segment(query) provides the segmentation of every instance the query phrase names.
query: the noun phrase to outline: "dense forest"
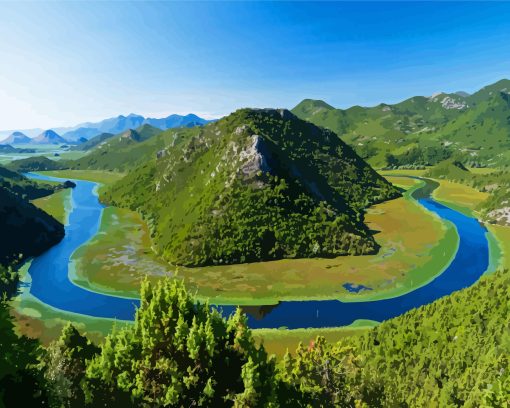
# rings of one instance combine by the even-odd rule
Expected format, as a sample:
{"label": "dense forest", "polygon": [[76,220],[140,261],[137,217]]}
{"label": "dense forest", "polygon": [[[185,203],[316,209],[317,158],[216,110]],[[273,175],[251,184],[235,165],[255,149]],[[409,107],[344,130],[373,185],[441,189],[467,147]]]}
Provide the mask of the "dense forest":
{"label": "dense forest", "polygon": [[68,407],[190,406],[295,407],[320,406],[324,407],[431,406],[507,406],[510,402],[510,276],[507,270],[483,278],[471,287],[385,322],[362,335],[347,338],[336,344],[327,343],[322,337],[289,353],[280,360],[268,355],[263,346],[255,342],[240,310],[226,319],[215,309],[196,301],[178,280],[164,279],[153,285],[145,281],[142,287],[142,302],[133,325],[113,330],[100,346],[93,344],[70,324],[64,328],[60,338],[47,347],[40,347],[36,341],[15,335],[6,302],[0,304],[1,349],[0,358],[0,402],[5,406],[33,406]]}

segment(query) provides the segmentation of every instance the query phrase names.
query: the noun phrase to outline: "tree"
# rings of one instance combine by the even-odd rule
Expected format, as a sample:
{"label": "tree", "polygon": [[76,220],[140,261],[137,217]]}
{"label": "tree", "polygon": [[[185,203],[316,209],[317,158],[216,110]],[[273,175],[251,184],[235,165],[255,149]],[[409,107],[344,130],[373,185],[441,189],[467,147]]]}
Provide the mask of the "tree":
{"label": "tree", "polygon": [[24,407],[37,406],[42,406],[47,403],[47,399],[44,389],[44,379],[40,376],[36,366],[40,355],[42,351],[37,341],[28,338],[24,336],[18,337],[14,332],[14,328],[8,306],[4,301],[0,301],[0,408],[16,406]]}
{"label": "tree", "polygon": [[52,405],[64,407],[83,407],[84,396],[81,385],[85,375],[87,361],[93,358],[99,352],[99,348],[91,343],[86,337],[82,336],[72,324],[68,323],[63,329],[60,338],[56,341],[50,344],[40,366],[48,385],[49,394]]}
{"label": "tree", "polygon": [[87,402],[95,405],[126,406],[266,406],[274,403],[275,393],[274,381],[275,364],[273,358],[269,360],[263,346],[256,346],[246,322],[246,318],[239,310],[227,319],[223,318],[219,312],[205,304],[196,303],[179,281],[166,279],[159,281],[153,286],[146,280],[142,286],[140,308],[137,312],[134,325],[114,332],[107,337],[99,355],[93,358],[87,369],[85,388]]}
{"label": "tree", "polygon": [[[308,406],[312,404],[316,406],[354,406],[355,402],[349,383],[347,375],[348,368],[352,373],[356,372],[356,357],[352,348],[335,346],[327,343],[324,338],[319,336],[307,349],[301,343],[293,356],[287,353],[282,360],[280,367],[280,378],[287,386],[287,395],[280,396],[281,400],[296,399],[297,406]],[[298,393],[298,398],[291,395]]]}

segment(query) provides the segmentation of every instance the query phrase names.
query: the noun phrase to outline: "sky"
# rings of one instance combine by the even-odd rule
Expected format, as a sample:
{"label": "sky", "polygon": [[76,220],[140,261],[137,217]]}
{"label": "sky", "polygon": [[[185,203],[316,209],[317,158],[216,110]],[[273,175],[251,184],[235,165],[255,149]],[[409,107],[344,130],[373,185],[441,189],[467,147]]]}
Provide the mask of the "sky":
{"label": "sky", "polygon": [[192,112],[207,118],[219,117],[242,107],[293,107],[304,98],[322,99],[334,106],[344,108],[354,105],[372,106],[381,102],[394,103],[415,95],[430,95],[437,92],[473,91],[510,75],[510,3],[368,2],[346,3],[308,2],[208,2],[165,3],[149,2],[56,2],[16,3],[0,2],[0,129],[21,129],[66,126],[134,112],[145,116],[158,117]]}

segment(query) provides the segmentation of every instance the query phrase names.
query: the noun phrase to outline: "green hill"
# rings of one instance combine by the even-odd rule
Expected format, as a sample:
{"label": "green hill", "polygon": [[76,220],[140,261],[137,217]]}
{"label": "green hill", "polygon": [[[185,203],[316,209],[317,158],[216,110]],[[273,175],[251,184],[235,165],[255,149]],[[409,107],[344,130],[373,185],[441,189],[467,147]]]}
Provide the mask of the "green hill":
{"label": "green hill", "polygon": [[510,106],[510,80],[502,80],[481,90],[473,95],[440,93],[429,97],[417,96],[396,104],[383,104],[373,107],[361,107],[357,106],[347,109],[335,109],[322,101],[305,99],[292,110],[298,117],[334,131],[372,165],[379,167],[389,166],[432,165],[456,155],[465,163],[473,165],[496,165],[509,162]]}
{"label": "green hill", "polygon": [[102,198],[112,204],[138,210],[148,222],[158,253],[175,264],[196,265],[236,263],[272,259],[375,253],[377,245],[371,233],[363,222],[363,209],[372,204],[399,196],[398,191],[372,169],[333,133],[301,120],[286,110],[263,110],[241,109],[219,121],[200,128],[181,130],[180,142],[161,151],[104,192]]}
{"label": "green hill", "polygon": [[432,139],[437,141],[443,146],[447,145],[455,151],[460,153],[466,163],[482,163],[486,165],[497,165],[509,162],[510,158],[509,150],[510,146],[510,81],[504,80],[490,87],[485,88],[467,98],[470,108],[456,119],[451,121],[432,135]]}
{"label": "green hill", "polygon": [[11,170],[18,172],[47,171],[48,170],[58,170],[66,168],[65,164],[55,161],[43,156],[35,156],[26,158],[12,161],[7,167]]}
{"label": "green hill", "polygon": [[427,171],[424,176],[434,178],[442,178],[450,180],[462,180],[469,176],[469,170],[460,162],[456,160],[452,159],[448,159],[438,164],[432,168]]}
{"label": "green hill", "polygon": [[[97,142],[86,156],[68,163],[71,169],[93,169],[123,172],[138,165],[150,156],[166,146],[164,137],[161,130],[149,125],[144,125],[135,130],[130,129],[120,134],[109,137],[104,137],[102,141],[95,140]],[[171,130],[164,132],[165,136],[169,136],[176,132]],[[95,138],[88,141],[93,142]]]}
{"label": "green hill", "polygon": [[24,258],[38,255],[62,239],[64,235],[64,229],[62,225],[53,218],[24,199],[4,188],[0,186],[0,228],[3,237],[8,237],[8,239],[3,239],[0,248],[0,263],[5,265],[17,259],[20,255]]}

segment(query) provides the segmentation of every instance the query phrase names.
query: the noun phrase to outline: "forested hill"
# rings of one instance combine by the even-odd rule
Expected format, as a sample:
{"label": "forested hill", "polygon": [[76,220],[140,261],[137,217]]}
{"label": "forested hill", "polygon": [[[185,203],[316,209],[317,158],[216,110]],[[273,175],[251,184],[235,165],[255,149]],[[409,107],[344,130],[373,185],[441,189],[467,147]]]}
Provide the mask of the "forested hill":
{"label": "forested hill", "polygon": [[[22,175],[0,166],[0,265],[6,266],[14,261],[38,255],[62,239],[64,235],[64,228],[59,222],[32,204],[28,200],[46,196],[62,186],[54,186],[32,182]],[[0,275],[0,280],[4,281],[4,277]],[[0,282],[0,288],[4,282]]]}
{"label": "forested hill", "polygon": [[355,106],[348,109],[337,109],[320,100],[305,99],[292,110],[299,117],[332,130],[353,147],[364,158],[376,167],[391,166],[433,165],[452,156],[466,164],[480,166],[510,164],[510,137],[510,80],[502,80],[471,95],[460,93],[449,94],[441,93],[429,97],[417,96],[396,104],[383,104],[373,107],[365,107]]}
{"label": "forested hill", "polygon": [[[399,196],[398,190],[380,176],[332,132],[299,119],[287,110],[265,110],[241,109],[221,120],[203,127],[175,133],[172,142],[106,191],[101,198],[114,205],[129,207],[139,211],[149,223],[158,251],[168,260],[177,264],[196,265],[243,262],[273,259],[374,253],[378,246],[363,220],[363,209],[372,204]],[[152,138],[142,144],[151,143]]]}

